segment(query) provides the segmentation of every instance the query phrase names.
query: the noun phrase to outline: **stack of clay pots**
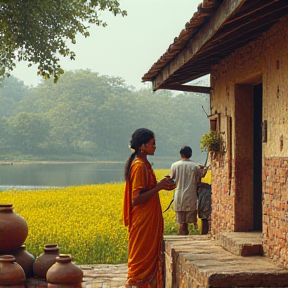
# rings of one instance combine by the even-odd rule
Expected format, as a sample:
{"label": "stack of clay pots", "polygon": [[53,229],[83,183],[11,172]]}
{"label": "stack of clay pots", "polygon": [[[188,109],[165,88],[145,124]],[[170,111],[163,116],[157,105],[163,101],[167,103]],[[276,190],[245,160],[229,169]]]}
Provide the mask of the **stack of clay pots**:
{"label": "stack of clay pots", "polygon": [[65,254],[59,254],[59,248],[57,244],[46,244],[44,247],[44,252],[35,261],[35,257],[27,251],[25,245],[23,245],[28,235],[28,227],[25,219],[14,212],[12,204],[0,204],[0,287],[11,286],[17,286],[17,288],[25,288],[25,279],[33,277],[47,281],[51,288],[61,286],[62,288],[67,287],[81,287],[83,279],[83,271],[73,263],[71,255]]}
{"label": "stack of clay pots", "polygon": [[24,243],[28,234],[28,227],[26,221],[21,217],[15,213],[14,213],[12,204],[0,204],[0,286],[6,286],[17,285],[21,287],[24,283],[27,277],[33,276],[33,263],[35,259],[33,255],[26,251]]}

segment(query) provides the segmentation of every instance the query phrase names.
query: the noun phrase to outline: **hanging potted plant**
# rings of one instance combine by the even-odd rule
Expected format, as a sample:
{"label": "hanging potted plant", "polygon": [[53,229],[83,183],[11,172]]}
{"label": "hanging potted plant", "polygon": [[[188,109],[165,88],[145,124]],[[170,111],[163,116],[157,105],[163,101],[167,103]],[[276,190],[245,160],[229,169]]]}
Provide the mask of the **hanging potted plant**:
{"label": "hanging potted plant", "polygon": [[202,138],[200,142],[200,147],[202,152],[204,151],[209,152],[207,153],[213,152],[213,154],[217,154],[218,153],[223,154],[225,150],[224,147],[224,142],[222,137],[220,133],[216,131],[210,131],[209,133],[202,135]]}

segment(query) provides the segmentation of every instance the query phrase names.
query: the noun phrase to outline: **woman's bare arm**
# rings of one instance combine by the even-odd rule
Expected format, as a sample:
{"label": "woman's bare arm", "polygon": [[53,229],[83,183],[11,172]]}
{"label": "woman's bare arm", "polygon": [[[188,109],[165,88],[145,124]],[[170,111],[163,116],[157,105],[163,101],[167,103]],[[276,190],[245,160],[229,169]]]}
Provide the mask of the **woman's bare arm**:
{"label": "woman's bare arm", "polygon": [[156,186],[149,190],[141,194],[139,190],[139,195],[133,199],[132,204],[134,206],[140,205],[145,203],[149,201],[153,196],[153,195],[157,193],[161,190],[166,190],[170,191],[175,189],[176,187],[176,185],[168,178],[164,178],[159,182],[158,182]]}

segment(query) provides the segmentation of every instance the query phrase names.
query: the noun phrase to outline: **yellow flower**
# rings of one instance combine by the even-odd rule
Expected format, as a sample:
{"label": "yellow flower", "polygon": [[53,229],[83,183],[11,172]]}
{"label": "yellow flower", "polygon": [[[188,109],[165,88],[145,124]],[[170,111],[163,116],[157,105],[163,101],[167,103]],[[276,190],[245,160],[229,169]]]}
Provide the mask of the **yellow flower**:
{"label": "yellow flower", "polygon": [[[54,188],[42,190],[32,190],[22,191],[12,190],[1,192],[1,203],[13,203],[14,211],[25,219],[28,225],[28,236],[25,242],[27,251],[37,257],[43,253],[44,244],[58,243],[60,249],[60,253],[67,253],[71,254],[75,263],[80,264],[113,263],[127,263],[128,232],[122,221],[122,215],[124,183],[110,183],[108,184],[90,185],[74,187],[60,188]],[[165,230],[165,234],[173,234],[177,233],[177,228],[175,222],[175,212],[170,208],[164,215]],[[161,191],[160,196],[163,210],[167,207],[173,197],[173,192]],[[169,174],[169,170],[156,170],[155,173],[158,180]]]}

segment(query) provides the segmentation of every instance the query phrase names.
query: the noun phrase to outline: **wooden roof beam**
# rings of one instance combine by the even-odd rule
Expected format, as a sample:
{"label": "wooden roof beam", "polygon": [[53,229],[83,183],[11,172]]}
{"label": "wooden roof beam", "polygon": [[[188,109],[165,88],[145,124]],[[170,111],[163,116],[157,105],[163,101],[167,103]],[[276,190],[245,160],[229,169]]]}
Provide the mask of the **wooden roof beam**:
{"label": "wooden roof beam", "polygon": [[248,0],[237,0],[233,1],[229,0],[224,0],[224,1],[215,14],[211,19],[188,43],[187,47],[181,51],[180,51],[178,56],[177,56],[161,70],[152,82],[154,91],[162,88],[161,87],[168,78],[180,68],[193,58],[193,56],[199,52],[204,44],[215,35],[219,28],[224,25],[235,12],[238,9]]}
{"label": "wooden roof beam", "polygon": [[199,86],[186,85],[176,84],[165,84],[163,85],[158,89],[175,90],[186,92],[192,92],[201,93],[210,94],[211,90],[211,87]]}
{"label": "wooden roof beam", "polygon": [[[279,3],[279,0],[261,0],[261,5],[262,6],[253,8],[255,6],[255,2],[251,1],[252,2],[246,2],[251,5],[246,5],[245,7],[247,12],[245,13],[241,13],[241,16],[231,20],[232,21],[229,21],[225,24],[229,24],[244,18],[250,15],[251,17],[256,12],[258,12],[263,9],[268,8],[276,3]],[[248,6],[249,8],[249,9],[247,8]]]}
{"label": "wooden roof beam", "polygon": [[[259,9],[256,9],[249,13],[247,13],[243,16],[236,18],[226,23],[225,24],[225,25],[233,23],[233,24],[236,23],[236,27],[233,31],[229,25],[229,29],[225,32],[223,32],[222,35],[216,38],[209,43],[213,43],[211,44],[220,40],[223,41],[222,38],[229,36],[229,40],[231,40],[230,34],[231,35],[235,34],[236,29],[241,31],[242,28],[242,33],[240,36],[238,33],[233,37],[235,38],[239,38],[245,34],[247,34],[247,30],[243,30],[244,29],[249,29],[249,35],[252,30],[257,30],[262,26],[268,25],[272,22],[273,22],[277,21],[275,19],[271,20],[270,20],[269,16],[275,14],[273,13],[284,10],[282,9],[288,7],[288,2],[285,6],[282,5],[277,8],[272,9],[267,5],[261,10],[261,14],[257,19],[256,14],[254,17],[247,21],[247,19],[243,17],[249,15],[250,15]],[[254,25],[253,23],[259,20],[259,19],[263,19],[263,24],[261,25]],[[245,28],[245,27],[249,27],[250,28]],[[277,2],[275,1],[275,3],[279,3]]]}

